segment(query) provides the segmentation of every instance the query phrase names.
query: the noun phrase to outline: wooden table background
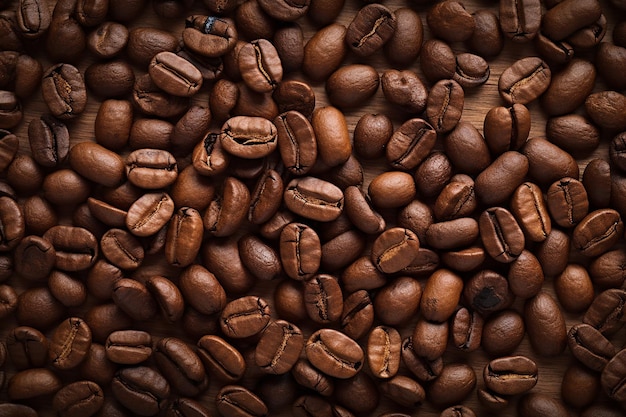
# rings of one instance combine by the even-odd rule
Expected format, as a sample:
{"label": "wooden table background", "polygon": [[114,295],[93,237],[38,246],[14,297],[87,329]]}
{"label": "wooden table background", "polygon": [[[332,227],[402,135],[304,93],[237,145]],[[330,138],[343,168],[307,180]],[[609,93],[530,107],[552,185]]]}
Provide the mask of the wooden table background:
{"label": "wooden table background", "polygon": [[[519,58],[536,54],[531,44],[515,44],[507,41],[503,52],[497,57],[489,61],[491,72],[490,78],[484,86],[467,91],[462,119],[473,124],[481,133],[484,116],[491,107],[503,104],[498,94],[497,87],[498,78],[504,69]],[[559,398],[562,375],[572,358],[568,351],[556,358],[542,358],[534,354],[526,337],[516,353],[527,355],[537,361],[540,368],[539,381],[534,390]],[[83,141],[94,140],[94,119],[101,101],[90,91],[88,105],[83,115],[68,123],[72,144]],[[380,88],[373,98],[360,107],[345,112],[351,135],[359,118],[366,113],[385,113],[393,119],[395,128],[401,124],[406,116],[387,106]],[[30,153],[27,136],[28,122],[47,111],[39,90],[24,105],[24,120],[14,131],[20,137],[20,151]],[[477,387],[483,386],[482,371],[489,358],[481,351],[465,354],[450,347],[444,357],[446,363],[461,362],[470,364],[476,371],[478,382]],[[156,16],[151,7],[147,7],[141,18],[128,26],[159,26],[179,37],[184,24],[182,19],[166,20]],[[545,135],[546,118],[537,102],[529,104],[532,116],[531,137]],[[168,326],[158,319],[140,326],[149,330],[157,337],[172,334],[184,337],[179,328]],[[413,5],[410,0],[388,0],[383,3],[392,10],[406,6],[414,7],[420,13],[425,30],[425,39],[430,38],[426,17],[427,7]],[[347,26],[356,12],[365,2],[358,0],[347,0],[344,9],[336,21]],[[603,9],[609,23],[606,40],[611,40],[612,26],[625,15],[610,5],[608,1],[602,1]],[[581,174],[588,161],[595,157],[608,158],[608,138],[603,138],[601,145],[594,152],[579,160]],[[365,174],[365,187],[374,176],[386,169],[383,161],[363,162]],[[470,12],[483,8],[489,8],[497,12],[498,2],[493,0],[467,0],[463,2]],[[271,303],[275,282],[261,282],[251,291],[264,297]],[[367,61],[381,72],[390,66],[380,51]],[[425,417],[437,416],[440,412],[427,403],[409,413]],[[214,379],[209,389],[201,400],[214,411],[214,400],[218,387]],[[475,410],[478,416],[488,415],[486,411],[478,404],[475,390],[463,403]],[[380,407],[371,415],[377,415],[385,411],[398,410],[406,411],[381,397]],[[323,83],[314,84],[318,106],[328,104]],[[206,106],[210,87],[204,86],[199,94],[194,97],[194,103]],[[307,41],[316,30],[306,19],[300,19]],[[51,63],[40,50],[28,51],[41,60],[46,69]],[[504,417],[516,415],[514,402],[499,415]],[[87,52],[78,67],[83,72],[92,60]],[[414,320],[400,330],[403,337],[410,335],[414,325]],[[200,0],[196,0],[193,12],[207,14]],[[625,342],[624,332],[620,332],[614,340],[620,348]],[[580,321],[580,317],[567,314],[568,327]],[[14,326],[13,322],[9,320],[2,325],[3,334]],[[13,277],[9,282],[21,290],[25,286]],[[419,59],[409,68],[421,74]],[[551,279],[546,279],[545,289],[553,295]],[[458,52],[465,50],[463,44],[453,44],[453,49]],[[602,90],[606,88],[599,79],[595,90]],[[519,299],[513,307],[521,311],[522,304]],[[135,67],[136,75],[143,73],[145,69]],[[6,388],[2,391],[1,399],[6,401]],[[345,63],[358,61],[349,56]],[[279,415],[290,415],[288,410]],[[302,77],[296,74],[289,77]],[[572,409],[572,415],[578,414]],[[54,2],[50,1],[51,9]],[[74,314],[81,314],[80,310]]]}

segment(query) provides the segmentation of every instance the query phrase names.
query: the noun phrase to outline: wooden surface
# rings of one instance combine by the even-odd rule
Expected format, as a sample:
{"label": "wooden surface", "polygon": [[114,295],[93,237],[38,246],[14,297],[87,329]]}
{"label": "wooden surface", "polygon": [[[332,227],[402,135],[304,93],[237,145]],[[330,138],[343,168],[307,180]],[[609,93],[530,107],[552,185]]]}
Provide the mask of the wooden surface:
{"label": "wooden surface", "polygon": [[[484,86],[467,92],[462,120],[470,122],[482,132],[482,125],[485,114],[491,107],[503,104],[497,92],[498,77],[506,67],[519,58],[535,54],[531,44],[514,44],[508,41],[501,55],[489,61],[492,75]],[[572,358],[568,350],[557,358],[542,358],[534,354],[526,337],[516,353],[527,355],[537,361],[540,368],[538,385],[533,389],[559,398],[562,375]],[[366,113],[386,113],[392,118],[397,128],[406,116],[387,106],[380,88],[374,97],[361,107],[345,112],[351,134],[360,116]],[[93,139],[93,122],[101,100],[89,93],[89,101],[85,113],[75,120],[68,123],[72,144]],[[21,124],[14,130],[20,138],[22,152],[30,152],[26,133],[29,121],[46,111],[39,89],[30,100],[24,104],[25,116]],[[444,357],[445,363],[458,362],[468,363],[475,369],[479,387],[483,386],[482,371],[489,358],[481,351],[466,355],[450,347]],[[158,18],[148,6],[145,12],[138,21],[132,23],[131,27],[148,25],[162,27],[179,37],[184,19],[166,20]],[[395,406],[381,397],[381,406],[371,415],[375,416],[385,411],[397,410],[425,417],[437,416],[440,412],[427,403],[412,411]],[[545,118],[538,103],[531,103],[529,107],[532,114],[531,137],[545,135]],[[157,337],[169,334],[182,335],[179,329],[156,320],[140,327],[151,330]],[[355,12],[364,3],[359,0],[346,0],[346,6],[337,21],[347,26]],[[372,177],[386,169],[383,161],[364,162],[366,187]],[[470,12],[481,8],[490,8],[497,13],[497,1],[467,0],[463,3]],[[607,158],[607,138],[604,138],[599,148],[579,161],[582,174],[587,161],[594,157]],[[252,291],[271,301],[275,282],[261,282]],[[609,30],[605,39],[610,40],[612,27],[619,16],[617,10],[604,1],[603,6],[609,21]],[[366,61],[381,71],[390,67],[381,51]],[[486,411],[478,406],[475,390],[463,403],[474,409],[479,417],[487,415]],[[214,380],[202,400],[213,409],[217,385]],[[315,84],[316,98],[319,106],[328,104],[323,84]],[[412,6],[410,0],[389,0],[383,3],[393,10],[399,7]],[[209,88],[204,86],[202,91],[194,98],[194,102],[206,106]],[[305,31],[305,39],[310,39],[315,28],[304,18],[301,22]],[[425,40],[430,37],[426,23],[426,7],[416,8],[420,13],[426,31]],[[40,50],[28,51],[42,60],[45,69],[50,63]],[[514,402],[499,415],[506,417],[516,415]],[[399,330],[404,338],[412,333],[414,321]],[[567,314],[568,328],[579,321],[581,317]],[[77,66],[82,72],[92,60],[86,53],[85,59]],[[621,348],[626,340],[622,331],[614,342]],[[421,74],[419,60],[408,68]],[[195,12],[206,13],[199,0],[194,7]],[[553,294],[551,279],[547,279],[545,289]],[[456,52],[464,50],[463,44],[456,44],[452,46]],[[519,299],[513,307],[521,311],[522,304]],[[20,289],[24,286],[14,279],[11,283]],[[604,87],[599,80],[596,89],[601,91]],[[137,76],[146,69],[135,68]],[[358,61],[349,56],[346,62]],[[6,401],[6,392],[2,391],[2,399]],[[288,411],[279,415],[290,415]],[[194,344],[195,340],[186,339]],[[578,414],[572,410],[572,415]]]}

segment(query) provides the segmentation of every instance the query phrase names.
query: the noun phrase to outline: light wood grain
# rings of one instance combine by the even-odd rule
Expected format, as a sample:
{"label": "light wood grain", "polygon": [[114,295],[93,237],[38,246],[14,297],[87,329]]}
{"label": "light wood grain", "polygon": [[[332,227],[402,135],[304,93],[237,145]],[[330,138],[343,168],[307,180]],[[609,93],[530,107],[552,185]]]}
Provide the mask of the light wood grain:
{"label": "light wood grain", "polygon": [[[462,119],[471,123],[482,132],[483,117],[491,107],[503,104],[498,94],[497,87],[498,78],[505,68],[519,58],[536,54],[531,44],[515,44],[508,41],[501,55],[489,61],[492,75],[484,86],[467,92],[464,111]],[[540,367],[539,381],[534,390],[559,398],[561,381],[564,371],[573,358],[568,351],[556,358],[542,358],[535,354],[526,337],[516,353],[527,355],[537,361]],[[359,108],[345,112],[351,134],[360,116],[366,113],[385,113],[393,119],[396,128],[407,118],[401,111],[388,107],[380,88],[373,98]],[[68,123],[72,143],[94,140],[94,119],[101,101],[91,93],[86,110],[79,118]],[[24,104],[24,120],[14,131],[20,137],[20,152],[30,152],[27,135],[27,128],[30,121],[48,110],[41,98],[41,92],[37,91],[31,99]],[[445,363],[460,362],[470,364],[477,373],[478,387],[483,387],[482,371],[489,359],[483,351],[466,354],[450,347],[444,357]],[[132,23],[130,27],[147,26],[159,26],[179,36],[184,25],[183,19],[173,20],[160,19],[154,13],[151,7],[147,7],[145,12],[138,21]],[[438,416],[440,411],[427,403],[413,410],[407,410],[397,406],[381,397],[380,407],[370,415],[375,416],[387,411],[401,411],[416,416],[431,417]],[[174,334],[194,343],[182,333],[178,326],[170,326],[159,320],[137,325],[149,330],[157,337]],[[544,136],[546,119],[538,102],[529,104],[532,116],[531,136]],[[336,21],[347,26],[355,13],[364,3],[359,0],[347,0],[343,11]],[[419,11],[425,26],[426,39],[430,37],[425,17],[427,8],[414,6],[410,0],[388,0],[383,3],[393,10],[402,7],[415,7]],[[383,161],[364,161],[365,187],[375,175],[387,169]],[[470,12],[488,7],[497,13],[498,2],[485,0],[467,0],[463,3]],[[260,282],[251,292],[262,296],[272,303],[272,295],[276,282]],[[606,40],[610,40],[611,30],[615,22],[622,17],[607,1],[602,1],[603,7],[609,21],[609,29]],[[606,137],[599,148],[579,161],[581,173],[589,159],[596,157],[608,158]],[[381,51],[366,61],[380,72],[390,67]],[[209,389],[201,398],[214,412],[214,400],[218,387],[217,381],[213,380]],[[463,403],[474,409],[479,417],[488,413],[478,404],[475,390]],[[325,92],[323,83],[316,83],[315,88],[317,103],[320,107],[329,104]],[[41,44],[28,52],[42,60],[45,68],[52,64],[44,55]],[[305,39],[310,39],[316,28],[305,18],[301,22],[305,33]],[[194,99],[195,103],[206,106],[209,89],[207,85]],[[78,67],[82,72],[93,61],[87,52]],[[499,415],[504,417],[515,416],[515,398],[512,404]],[[403,338],[411,334],[415,320],[400,329]],[[566,314],[568,328],[581,320],[579,316]],[[623,331],[613,340],[621,348],[626,341]],[[554,295],[552,280],[548,279],[545,284],[545,290]],[[195,13],[206,13],[200,1],[196,0]],[[14,278],[9,282],[21,290],[26,286]],[[419,60],[408,68],[421,73]],[[8,320],[3,326],[4,333],[15,324]],[[513,307],[522,312],[523,302],[519,299]],[[456,44],[452,47],[458,52],[466,50],[462,44]],[[345,62],[365,62],[350,56]],[[606,89],[600,80],[595,90]],[[71,313],[80,315],[85,312],[83,308]],[[6,400],[6,390],[3,390],[0,399]],[[146,71],[141,68],[136,68],[136,75]],[[287,410],[277,415],[286,416],[291,413]],[[294,74],[289,76],[303,78],[300,74]],[[442,149],[440,141],[436,147]],[[572,415],[578,414],[572,409]],[[600,394],[599,400],[604,401]]]}

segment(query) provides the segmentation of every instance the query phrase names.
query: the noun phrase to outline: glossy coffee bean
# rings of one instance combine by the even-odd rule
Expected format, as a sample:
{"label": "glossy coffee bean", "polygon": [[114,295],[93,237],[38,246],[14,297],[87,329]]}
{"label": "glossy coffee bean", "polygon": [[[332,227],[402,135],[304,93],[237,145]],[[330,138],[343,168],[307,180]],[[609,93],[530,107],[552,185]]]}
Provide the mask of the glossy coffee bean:
{"label": "glossy coffee bean", "polygon": [[516,395],[525,393],[534,387],[538,380],[538,374],[539,370],[537,364],[530,358],[523,356],[510,356],[495,359],[488,363],[484,368],[483,377],[487,388],[499,395]]}
{"label": "glossy coffee bean", "polygon": [[255,360],[257,365],[266,372],[272,374],[283,374],[288,372],[292,369],[299,357],[304,347],[304,339],[301,330],[293,324],[283,320],[277,320],[271,322],[264,330],[255,349]]}
{"label": "glossy coffee bean", "polygon": [[[550,84],[552,74],[549,67],[541,58],[532,57],[520,59],[503,71],[498,82],[498,88],[501,96],[510,106],[517,103],[526,104],[536,99],[547,90]],[[531,0],[533,3],[537,0]]]}
{"label": "glossy coffee bean", "polygon": [[220,315],[220,326],[223,332],[230,337],[239,338],[245,338],[260,333],[268,324],[270,320],[270,309],[266,301],[259,297],[251,296],[245,296],[236,299],[226,304]]}
{"label": "glossy coffee bean", "polygon": [[391,37],[395,31],[396,27],[396,19],[394,14],[386,7],[380,4],[370,4],[360,9],[355,15],[347,29],[345,40],[349,48],[356,54],[361,57],[366,57],[372,54],[383,46]]}
{"label": "glossy coffee bean", "polygon": [[84,79],[82,75],[77,68],[70,64],[57,64],[47,69],[43,75],[42,84],[42,92],[44,100],[53,116],[62,119],[70,119],[79,115],[85,110],[87,102],[87,96]]}
{"label": "glossy coffee bean", "polygon": [[55,329],[50,341],[49,354],[49,358],[52,364],[56,369],[65,370],[74,368],[82,362],[88,353],[92,338],[91,330],[85,321],[79,318],[73,317],[65,320]]}
{"label": "glossy coffee bean", "polygon": [[157,415],[161,409],[165,409],[170,391],[170,387],[166,379],[157,371],[149,367],[143,366],[139,366],[120,369],[116,374],[111,385],[114,397],[125,407],[132,412],[140,415],[149,416]]}
{"label": "glossy coffee bean", "polygon": [[361,348],[354,340],[335,330],[331,329],[321,329],[312,334],[307,341],[305,347],[306,356],[311,364],[329,376],[343,379],[352,377],[362,368],[363,364],[364,354]]}
{"label": "glossy coffee bean", "polygon": [[541,22],[541,3],[535,0],[525,0],[521,3],[517,3],[513,1],[508,0],[500,2],[499,15],[502,31],[506,37],[516,42],[527,42],[535,37],[540,28]]}

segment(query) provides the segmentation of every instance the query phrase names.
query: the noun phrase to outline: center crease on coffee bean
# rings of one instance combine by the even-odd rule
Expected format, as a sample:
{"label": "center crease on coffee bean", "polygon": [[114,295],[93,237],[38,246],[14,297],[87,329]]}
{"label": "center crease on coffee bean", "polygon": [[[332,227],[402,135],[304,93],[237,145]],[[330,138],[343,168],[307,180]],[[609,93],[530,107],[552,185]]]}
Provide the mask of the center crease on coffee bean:
{"label": "center crease on coffee bean", "polygon": [[446,93],[442,102],[441,107],[437,121],[437,128],[441,130],[444,124],[444,119],[449,105],[453,87],[451,83],[448,83],[445,85]]}
{"label": "center crease on coffee bean", "polygon": [[505,90],[512,98],[515,103],[515,91],[532,81],[536,77],[544,72],[543,65],[539,64],[537,68],[535,68],[531,74],[526,77],[521,79],[513,84],[512,86]]}
{"label": "center crease on coffee bean", "polygon": [[81,322],[79,321],[75,321],[70,328],[71,330],[65,341],[62,346],[61,352],[58,355],[53,362],[58,362],[61,360],[66,358],[71,352],[73,343],[75,338],[79,331]]}
{"label": "center crease on coffee bean", "polygon": [[596,236],[591,239],[584,245],[581,248],[583,251],[602,241],[607,239],[616,234],[618,229],[619,221],[615,221],[602,235]]}
{"label": "center crease on coffee bean", "polygon": [[256,60],[257,62],[257,66],[262,75],[271,86],[273,87],[277,84],[272,78],[266,70],[262,59],[262,55],[261,48],[257,45],[259,44],[254,44],[254,48]]}
{"label": "center crease on coffee bean", "polygon": [[383,23],[387,20],[387,16],[382,16],[378,18],[377,18],[373,25],[372,29],[366,34],[357,42],[354,42],[352,46],[357,48],[362,46],[365,42],[367,42],[369,38],[373,37],[375,35],[378,28],[383,25]]}

